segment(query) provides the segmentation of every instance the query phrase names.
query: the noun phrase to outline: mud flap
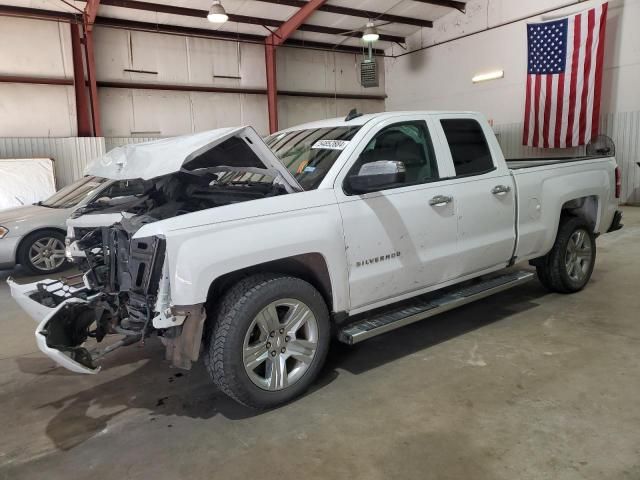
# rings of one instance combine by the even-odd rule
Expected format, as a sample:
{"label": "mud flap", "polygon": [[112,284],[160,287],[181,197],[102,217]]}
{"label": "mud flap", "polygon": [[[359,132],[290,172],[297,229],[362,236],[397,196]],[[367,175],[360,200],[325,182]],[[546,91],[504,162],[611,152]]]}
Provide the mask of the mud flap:
{"label": "mud flap", "polygon": [[203,329],[206,318],[205,308],[200,304],[192,309],[183,311],[187,316],[184,322],[181,326],[170,329],[173,335],[164,335],[161,339],[166,349],[166,359],[172,362],[175,367],[190,371],[193,362],[198,361],[202,339]]}

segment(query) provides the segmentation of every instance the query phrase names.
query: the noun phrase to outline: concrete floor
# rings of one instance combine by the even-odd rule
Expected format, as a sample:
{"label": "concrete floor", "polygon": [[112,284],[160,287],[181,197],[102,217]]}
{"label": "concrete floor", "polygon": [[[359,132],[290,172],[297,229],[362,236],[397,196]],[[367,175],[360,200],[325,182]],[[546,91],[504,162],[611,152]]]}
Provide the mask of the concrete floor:
{"label": "concrete floor", "polygon": [[99,376],[79,376],[57,367],[37,351],[33,338],[34,324],[10,298],[4,280],[0,286],[0,479],[129,479],[344,478],[373,480],[395,478],[484,479],[640,479],[640,208],[625,208],[625,229],[598,239],[598,262],[590,285],[581,293],[568,296],[547,293],[535,282],[350,348],[335,344],[322,378],[308,395],[292,404],[270,412],[256,413],[234,404],[212,386],[201,364],[186,374],[167,367],[159,343],[121,350],[106,360]]}

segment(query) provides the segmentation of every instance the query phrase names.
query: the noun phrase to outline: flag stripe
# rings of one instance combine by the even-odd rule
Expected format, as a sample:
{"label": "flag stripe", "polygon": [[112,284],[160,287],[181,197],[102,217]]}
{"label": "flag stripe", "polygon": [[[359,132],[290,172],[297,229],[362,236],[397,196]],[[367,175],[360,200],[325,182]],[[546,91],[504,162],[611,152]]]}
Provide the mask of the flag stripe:
{"label": "flag stripe", "polygon": [[541,79],[541,75],[535,75],[535,88],[534,99],[535,105],[534,112],[534,118],[533,146],[539,146],[539,128],[540,124],[539,119],[540,103]]}
{"label": "flag stripe", "polygon": [[567,36],[566,40],[567,50],[567,59],[565,73],[563,100],[563,112],[561,130],[560,147],[564,149],[567,145],[567,135],[569,122],[570,100],[571,83],[573,70],[572,61],[569,60],[573,58],[574,33],[574,29],[569,21],[570,26],[567,29]]}
{"label": "flag stripe", "polygon": [[531,96],[531,75],[527,75],[526,87],[525,110],[524,118],[525,120],[523,134],[523,145],[529,144],[528,143],[530,120]]}
{"label": "flag stripe", "polygon": [[596,60],[595,84],[594,91],[594,105],[593,109],[592,138],[598,134],[598,123],[600,115],[600,109],[601,97],[604,56],[604,47],[606,27],[606,22],[608,7],[608,3],[603,3],[600,18],[598,40],[599,38]]}
{"label": "flag stripe", "polygon": [[[531,75],[531,81],[530,102],[531,106],[530,111],[530,125],[533,125],[535,121],[534,115],[535,111],[534,105],[535,99],[535,75]],[[534,127],[530,126],[529,131],[529,135],[527,145],[533,145]]]}
{"label": "flag stripe", "polygon": [[569,92],[569,104],[566,143],[567,148],[568,147],[573,145],[573,128],[576,105],[576,91],[578,72],[578,66],[580,47],[580,37],[581,33],[580,28],[581,23],[580,20],[581,15],[577,14],[573,23],[573,50],[572,57],[569,61],[571,62],[571,80]]}
{"label": "flag stripe", "polygon": [[585,140],[585,133],[587,125],[587,116],[590,114],[588,102],[588,92],[591,87],[589,81],[591,77],[591,66],[593,42],[593,33],[595,22],[595,9],[588,10],[587,19],[587,38],[584,47],[584,54],[585,58],[584,62],[583,81],[583,86],[581,94],[581,106],[578,135],[578,145],[584,144]]}
{"label": "flag stripe", "polygon": [[558,75],[557,100],[557,105],[556,120],[553,144],[554,147],[561,147],[561,140],[562,128],[564,116],[564,95],[565,75],[566,74],[562,73]]}
{"label": "flag stripe", "polygon": [[549,148],[549,127],[551,112],[552,85],[552,79],[553,75],[549,74],[551,75],[546,75],[546,81],[544,101],[543,140],[543,144],[544,148]]}

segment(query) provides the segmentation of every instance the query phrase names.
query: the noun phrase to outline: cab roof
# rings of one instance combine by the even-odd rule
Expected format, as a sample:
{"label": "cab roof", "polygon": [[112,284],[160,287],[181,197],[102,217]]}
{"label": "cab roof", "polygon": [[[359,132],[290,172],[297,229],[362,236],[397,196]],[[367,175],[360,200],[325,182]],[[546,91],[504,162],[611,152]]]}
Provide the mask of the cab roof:
{"label": "cab roof", "polygon": [[391,111],[389,112],[382,112],[366,114],[357,117],[347,121],[346,116],[320,120],[290,127],[282,130],[276,133],[282,133],[301,130],[327,128],[357,126],[361,126],[372,120],[383,120],[387,118],[392,118],[397,116],[421,114],[431,115],[454,114],[480,115],[478,112],[466,111]]}

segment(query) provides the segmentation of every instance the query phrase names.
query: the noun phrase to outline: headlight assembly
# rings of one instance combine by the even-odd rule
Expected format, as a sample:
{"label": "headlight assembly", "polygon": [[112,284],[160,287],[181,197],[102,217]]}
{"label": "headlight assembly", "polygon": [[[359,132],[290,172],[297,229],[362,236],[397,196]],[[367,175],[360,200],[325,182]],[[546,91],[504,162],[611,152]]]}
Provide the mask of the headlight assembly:
{"label": "headlight assembly", "polygon": [[4,238],[8,233],[9,231],[8,229],[2,226],[0,226],[0,239]]}

